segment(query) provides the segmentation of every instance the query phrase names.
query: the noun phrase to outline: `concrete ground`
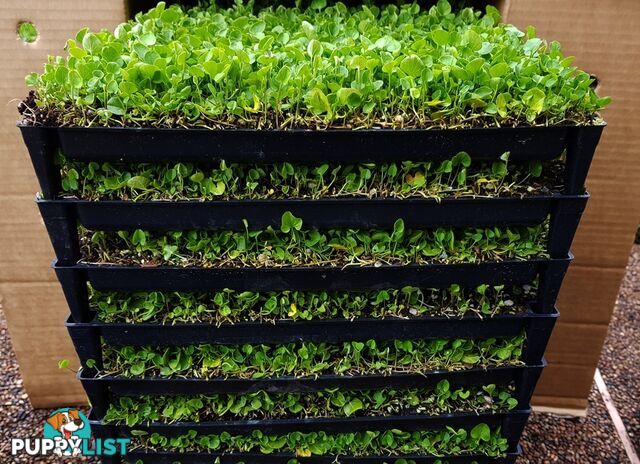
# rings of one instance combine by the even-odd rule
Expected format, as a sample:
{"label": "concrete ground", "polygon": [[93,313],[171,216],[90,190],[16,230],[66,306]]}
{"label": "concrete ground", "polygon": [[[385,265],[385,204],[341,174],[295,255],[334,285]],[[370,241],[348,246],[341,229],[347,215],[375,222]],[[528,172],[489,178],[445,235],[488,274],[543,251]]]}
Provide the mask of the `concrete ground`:
{"label": "concrete ground", "polygon": [[[632,252],[626,277],[622,287],[599,368],[615,409],[621,418],[617,428],[599,390],[593,385],[587,418],[568,418],[534,412],[523,439],[524,456],[519,460],[519,464],[640,464],[632,454],[640,452],[640,403],[637,398],[640,393],[640,350],[637,345],[640,339],[640,245],[636,245]],[[33,410],[24,391],[10,342],[3,313],[0,310],[0,464],[17,463],[59,463],[61,458],[12,458],[10,454],[10,437],[21,436],[33,437],[42,436],[42,427],[49,410]],[[620,430],[626,430],[630,445],[624,448]],[[92,462],[88,460],[74,459],[73,462]]]}

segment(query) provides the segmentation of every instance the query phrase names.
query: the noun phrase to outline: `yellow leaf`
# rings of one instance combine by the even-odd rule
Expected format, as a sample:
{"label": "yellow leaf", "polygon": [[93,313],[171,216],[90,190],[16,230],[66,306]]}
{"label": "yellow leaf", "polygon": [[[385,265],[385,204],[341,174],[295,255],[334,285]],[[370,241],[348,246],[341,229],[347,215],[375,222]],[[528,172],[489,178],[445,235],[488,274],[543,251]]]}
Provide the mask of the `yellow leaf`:
{"label": "yellow leaf", "polygon": [[294,317],[296,316],[298,311],[295,303],[292,303],[290,306],[290,311],[288,312],[288,316],[290,317]]}
{"label": "yellow leaf", "polygon": [[261,107],[261,103],[259,99],[256,95],[253,95],[253,103],[254,103],[253,107],[249,107],[245,106],[244,109],[249,112],[251,113],[255,113],[259,112]]}
{"label": "yellow leaf", "polygon": [[310,450],[297,449],[296,452],[296,456],[299,457],[311,457],[312,454]]}
{"label": "yellow leaf", "polygon": [[222,359],[220,358],[207,358],[203,360],[203,367],[206,368],[214,368],[219,367],[222,363]]}

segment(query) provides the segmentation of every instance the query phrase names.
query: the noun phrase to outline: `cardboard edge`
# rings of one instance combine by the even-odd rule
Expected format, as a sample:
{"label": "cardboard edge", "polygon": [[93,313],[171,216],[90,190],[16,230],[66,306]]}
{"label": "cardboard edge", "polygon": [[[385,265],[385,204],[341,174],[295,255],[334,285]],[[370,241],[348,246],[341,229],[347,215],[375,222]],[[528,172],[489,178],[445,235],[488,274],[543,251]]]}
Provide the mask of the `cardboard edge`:
{"label": "cardboard edge", "polygon": [[550,414],[558,416],[565,416],[581,418],[587,417],[587,408],[582,409],[576,408],[563,408],[559,407],[537,406],[534,404],[532,407],[533,411],[536,413]]}
{"label": "cardboard edge", "polygon": [[495,5],[500,11],[502,15],[502,19],[504,22],[508,22],[509,13],[511,4],[511,0],[497,0],[496,5]]}

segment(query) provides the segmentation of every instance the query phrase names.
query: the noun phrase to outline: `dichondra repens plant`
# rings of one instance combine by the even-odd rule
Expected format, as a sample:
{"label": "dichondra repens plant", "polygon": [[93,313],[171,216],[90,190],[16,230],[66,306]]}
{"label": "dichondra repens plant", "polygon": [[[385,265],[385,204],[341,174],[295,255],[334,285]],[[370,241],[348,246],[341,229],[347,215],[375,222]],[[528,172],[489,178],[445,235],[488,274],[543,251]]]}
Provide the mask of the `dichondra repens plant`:
{"label": "dichondra repens plant", "polygon": [[281,376],[354,375],[400,373],[421,373],[435,369],[459,370],[471,367],[498,365],[519,365],[525,336],[507,338],[471,339],[400,340],[388,342],[378,342],[371,340],[365,342],[321,343],[304,342],[276,345],[256,344],[232,345],[194,345],[179,347],[104,347],[104,373],[129,377],[139,377],[160,376],[164,377],[185,376],[199,378],[232,377],[250,379]]}
{"label": "dichondra repens plant", "polygon": [[492,163],[473,162],[469,154],[462,152],[443,162],[364,163],[343,165],[322,163],[311,165],[284,163],[270,165],[227,163],[223,161],[213,164],[183,163],[139,164],[83,162],[73,162],[60,155],[57,163],[61,166],[63,195],[87,199],[160,200],[189,200],[311,198],[363,197],[368,198],[408,198],[485,197],[547,194],[560,191],[562,167],[561,160],[547,163],[533,162],[525,164],[509,163],[508,152]]}
{"label": "dichondra repens plant", "polygon": [[493,286],[484,284],[471,289],[452,284],[446,289],[421,289],[413,287],[393,289],[341,292],[311,291],[284,291],[256,292],[227,289],[210,292],[167,292],[151,291],[130,293],[91,291],[90,303],[101,321],[109,323],[115,322],[138,323],[209,323],[219,325],[227,323],[248,322],[272,322],[280,320],[294,320],[341,319],[398,317],[402,318],[436,316],[462,317],[467,314],[475,314],[489,317],[501,314],[517,314],[526,310],[526,304],[534,299],[535,289],[530,285],[507,287],[503,285]]}
{"label": "dichondra repens plant", "polygon": [[314,229],[303,229],[303,221],[287,211],[282,215],[280,229],[249,230],[245,220],[245,231],[178,231],[166,233],[154,233],[142,230],[113,232],[80,230],[84,261],[95,263],[132,263],[144,265],[164,264],[186,266],[293,266],[316,265],[326,266],[441,263],[476,262],[489,260],[522,259],[546,256],[546,224],[526,227],[453,229],[449,228],[405,230],[403,219],[396,220],[392,230],[333,229],[325,231]]}
{"label": "dichondra repens plant", "polygon": [[[379,6],[310,0],[309,5],[256,7],[254,0],[238,0],[229,8],[211,1],[192,8],[161,3],[111,31],[82,30],[66,43],[66,57],[51,57],[42,72],[26,76],[32,91],[19,106],[23,125],[39,126],[177,128],[231,130],[256,139],[238,149],[241,159],[213,142],[209,158],[177,148],[152,159],[127,150],[82,151],[61,136],[71,134],[134,133],[143,148],[157,130],[58,130],[23,128],[23,133],[59,134],[59,151],[42,150],[60,182],[42,187],[48,198],[79,207],[64,218],[75,229],[66,236],[78,241],[80,253],[59,270],[91,282],[89,305],[80,308],[64,288],[78,322],[69,324],[89,382],[106,382],[111,391],[94,395],[97,416],[113,429],[132,428],[134,449],[216,453],[287,453],[284,459],[317,456],[378,456],[402,464],[411,456],[505,455],[526,415],[526,402],[541,367],[533,358],[557,314],[532,314],[529,307],[537,291],[519,280],[541,279],[551,291],[566,265],[565,236],[551,237],[553,261],[547,249],[548,233],[564,227],[572,233],[580,213],[558,205],[576,190],[577,128],[542,131],[552,147],[566,146],[569,169],[565,172],[564,153],[537,153],[524,139],[529,130],[484,130],[475,128],[602,124],[598,114],[610,101],[595,94],[594,79],[571,64],[556,42],[545,43],[530,26],[525,32],[502,22],[496,8],[454,10],[446,0],[425,7],[416,2]],[[313,137],[308,130],[329,130],[337,134],[369,128],[354,137],[395,137],[390,130],[471,128],[462,134],[433,130],[433,140],[448,152],[400,153],[373,163],[363,149],[336,163],[302,151],[286,160],[277,140]],[[363,213],[329,222],[309,222],[307,207],[382,203],[392,209],[384,221],[365,222]],[[86,221],[81,206],[115,199],[119,207],[140,211],[140,221]],[[465,218],[419,221],[401,209],[415,205],[447,208],[465,202]],[[138,201],[217,200],[200,209],[180,203],[170,207],[190,209],[170,224],[160,222],[158,205],[130,203]],[[154,272],[176,275],[176,287],[201,291],[171,291],[171,283],[123,282],[128,273],[154,274],[140,267],[195,267],[220,269],[160,269]],[[244,208],[250,202],[248,218],[218,230],[219,221],[191,222],[189,214],[225,214],[215,208]],[[249,343],[222,344],[233,331],[270,331],[274,322],[287,341],[248,335]],[[442,335],[429,316],[465,318],[460,333]],[[405,266],[396,278],[416,272],[426,288],[407,287],[383,278],[397,271],[389,266]],[[483,153],[469,154],[477,133],[496,134],[495,144]],[[276,278],[288,274],[322,276],[312,286],[287,278],[257,284],[253,276]],[[370,333],[344,333],[338,338],[313,327],[364,327],[375,324]],[[135,429],[149,424],[187,422],[164,436]],[[142,342],[119,336],[141,322],[153,337]],[[531,215],[507,208],[481,218],[492,205],[531,203]],[[147,387],[148,396],[117,394],[114,383]],[[429,324],[425,331],[378,332],[378,327]],[[254,213],[262,204],[278,205],[291,200],[275,217]],[[335,282],[334,275],[376,275],[371,281]],[[530,260],[521,276],[501,262]],[[258,134],[238,128],[270,131],[304,129],[294,134]],[[170,333],[207,333],[207,337],[170,339]],[[190,137],[205,131],[169,130],[160,133]],[[224,288],[227,275],[238,276],[237,289]],[[554,303],[537,297],[535,308],[543,312]],[[467,268],[476,273],[487,267],[496,275],[463,275]],[[79,332],[92,337],[90,347],[81,347]],[[218,280],[205,289],[200,276]],[[50,221],[42,207],[50,231],[63,221]],[[513,197],[502,200],[466,200],[480,197]],[[196,324],[200,326],[170,328],[162,324]],[[405,416],[363,422],[366,417]],[[507,315],[487,324],[481,318]],[[566,214],[567,221],[555,221],[555,214]],[[213,327],[250,322],[244,327]],[[498,424],[514,427],[503,434]],[[270,140],[258,148],[260,136]],[[369,266],[352,272],[348,266]],[[383,318],[404,318],[401,324]]]}
{"label": "dichondra repens plant", "polygon": [[468,8],[454,14],[447,0],[425,10],[417,4],[349,7],[339,3],[327,7],[325,0],[314,0],[309,8],[267,7],[255,12],[252,5],[239,3],[227,9],[214,5],[189,9],[162,4],[117,27],[114,32],[82,30],[66,44],[68,56],[51,58],[42,74],[31,73],[26,80],[36,91],[36,98],[20,106],[26,123],[72,125],[202,126],[220,128],[242,127],[265,128],[320,127],[407,127],[579,123],[595,122],[595,114],[610,101],[593,93],[591,76],[571,66],[571,58],[563,57],[558,43],[547,43],[536,37],[532,27],[523,32],[502,22],[496,9],[488,6],[485,14]]}
{"label": "dichondra repens plant", "polygon": [[385,389],[358,391],[343,391],[338,388],[316,392],[271,393],[264,391],[241,394],[217,394],[211,395],[122,397],[115,399],[105,417],[105,421],[132,426],[156,422],[171,423],[183,421],[191,422],[246,419],[313,418],[420,414],[435,415],[453,412],[491,412],[512,410],[518,403],[509,387],[499,387],[493,384],[476,387],[454,387],[446,380],[442,380],[433,388]]}
{"label": "dichondra repens plant", "polygon": [[291,453],[300,457],[306,457],[314,455],[350,455],[354,456],[373,455],[412,455],[417,454],[437,456],[477,453],[492,456],[499,456],[508,449],[507,440],[502,437],[499,429],[492,430],[487,424],[481,423],[469,430],[449,428],[442,430],[410,432],[399,430],[357,432],[353,433],[293,432],[281,435],[268,435],[256,430],[248,435],[234,435],[224,432],[218,435],[198,434],[195,430],[176,437],[166,437],[156,433],[150,435],[138,434],[137,445],[156,449],[183,451],[197,450],[215,452],[234,452]]}

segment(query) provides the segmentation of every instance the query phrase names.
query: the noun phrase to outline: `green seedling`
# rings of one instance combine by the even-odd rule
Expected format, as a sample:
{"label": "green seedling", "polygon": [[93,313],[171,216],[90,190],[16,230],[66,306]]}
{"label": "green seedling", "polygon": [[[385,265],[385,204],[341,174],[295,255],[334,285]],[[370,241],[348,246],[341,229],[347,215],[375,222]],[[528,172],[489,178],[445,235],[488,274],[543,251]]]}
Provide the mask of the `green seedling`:
{"label": "green seedling", "polygon": [[302,220],[287,212],[282,216],[281,229],[249,230],[246,223],[244,232],[226,231],[180,231],[165,233],[156,233],[142,230],[113,232],[80,230],[84,262],[150,265],[165,264],[184,266],[232,266],[270,267],[315,265],[322,266],[406,265],[411,264],[497,261],[547,256],[546,251],[547,224],[525,227],[466,228],[462,229],[440,228],[429,230],[407,230],[402,219],[396,220],[392,231],[346,229],[322,231],[303,228]]}
{"label": "green seedling", "polygon": [[305,165],[288,163],[253,165],[221,162],[207,165],[188,163],[151,163],[139,164],[83,162],[70,161],[60,154],[57,161],[61,168],[63,195],[91,200],[110,199],[133,200],[184,200],[314,198],[360,197],[365,198],[442,198],[514,196],[557,193],[562,183],[563,164],[560,160],[543,164],[539,162],[520,164],[500,160],[493,163],[473,163],[468,153],[459,153],[449,160],[434,162],[363,163],[346,165],[332,164]]}
{"label": "green seedling", "polygon": [[335,344],[306,342],[277,345],[196,345],[173,347],[120,347],[104,346],[104,373],[128,377],[170,377],[184,376],[200,378],[234,377],[248,379],[257,379],[278,376],[356,375],[402,373],[421,373],[435,369],[456,370],[497,365],[521,365],[520,358],[525,337],[521,335],[509,338],[469,339],[399,340],[387,342],[378,342],[371,340],[364,342],[347,342]]}
{"label": "green seedling", "polygon": [[383,449],[385,456],[404,455],[427,455],[436,456],[478,454],[496,457],[503,455],[508,449],[507,440],[501,436],[500,428],[492,430],[488,425],[481,423],[470,429],[455,429],[450,427],[440,430],[407,432],[395,429],[391,430],[330,434],[322,431],[309,433],[293,432],[283,435],[267,435],[257,430],[248,435],[235,436],[225,432],[218,435],[199,435],[195,430],[176,437],[168,437],[155,433],[148,435],[144,432],[138,432],[133,446],[170,451],[196,451],[234,453],[235,452],[292,453],[299,457],[304,457],[329,455],[370,456],[380,455]]}
{"label": "green seedling", "polygon": [[26,21],[20,23],[18,27],[18,35],[23,42],[27,44],[34,43],[38,37],[38,33],[37,29],[33,23]]}
{"label": "green seedling", "polygon": [[244,394],[226,394],[183,396],[158,396],[120,397],[113,401],[105,417],[106,422],[118,424],[125,424],[130,427],[154,422],[171,423],[188,421],[193,422],[225,420],[246,420],[289,419],[420,414],[430,416],[455,412],[472,412],[481,413],[513,410],[519,403],[512,396],[513,387],[501,387],[491,384],[479,387],[452,387],[447,380],[441,380],[434,389],[383,389],[364,391],[344,391],[337,389],[306,393],[271,393],[261,391]]}
{"label": "green seedling", "polygon": [[492,286],[484,284],[470,289],[455,284],[443,289],[406,287],[399,289],[342,292],[308,291],[256,292],[226,289],[213,292],[161,292],[155,291],[130,293],[90,291],[90,304],[103,322],[148,323],[172,324],[177,323],[208,323],[217,325],[259,321],[265,323],[286,320],[344,319],[397,317],[404,318],[436,316],[458,317],[473,314],[483,317],[521,313],[526,310],[527,303],[535,298],[535,289],[531,286]]}
{"label": "green seedling", "polygon": [[449,3],[444,0],[425,10],[417,4],[348,7],[340,2],[330,6],[319,0],[306,9],[269,6],[254,12],[252,4],[237,3],[229,9],[214,5],[189,9],[161,4],[108,32],[83,29],[66,43],[67,57],[51,57],[42,74],[32,73],[25,80],[37,91],[36,103],[23,113],[27,124],[40,112],[61,125],[115,125],[229,128],[360,128],[367,127],[408,128],[533,124],[594,123],[596,113],[610,102],[595,95],[590,75],[571,66],[572,59],[563,55],[557,42],[547,43],[536,37],[533,27],[524,32],[502,22],[497,9],[488,6],[485,14],[468,8],[454,13]]}

